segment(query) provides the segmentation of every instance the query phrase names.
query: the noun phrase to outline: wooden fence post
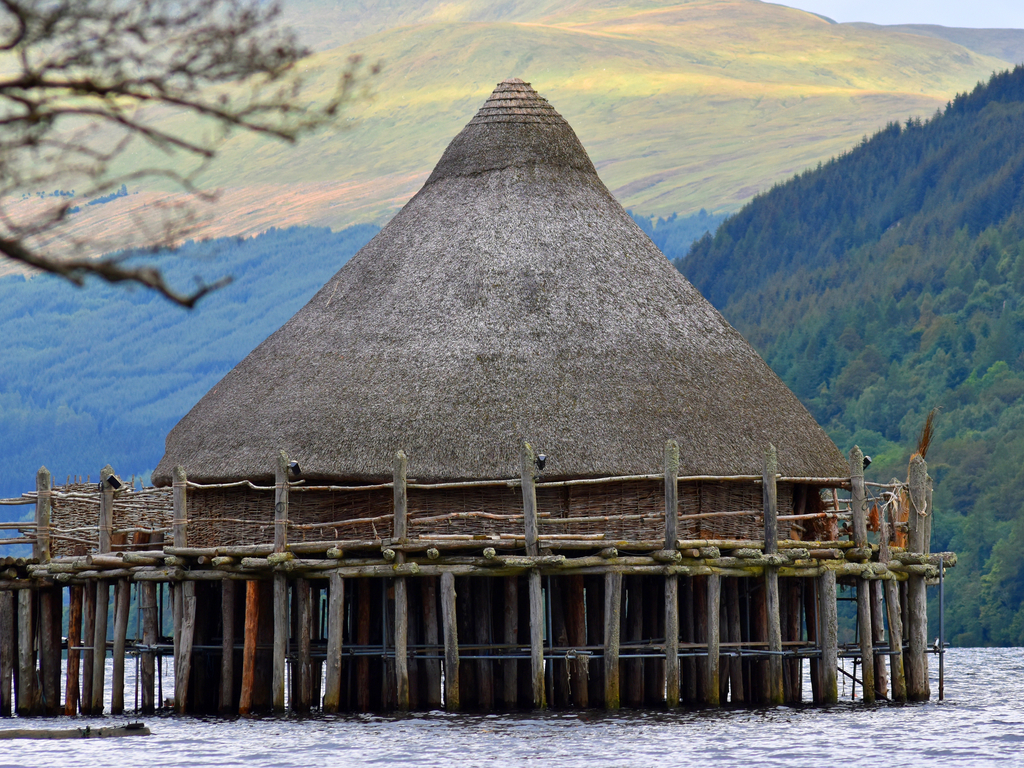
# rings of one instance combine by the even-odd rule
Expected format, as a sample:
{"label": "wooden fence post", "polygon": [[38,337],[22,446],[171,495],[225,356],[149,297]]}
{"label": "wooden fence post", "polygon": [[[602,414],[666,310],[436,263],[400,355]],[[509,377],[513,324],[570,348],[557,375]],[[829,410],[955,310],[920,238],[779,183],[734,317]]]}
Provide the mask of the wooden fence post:
{"label": "wooden fence post", "polygon": [[[781,618],[781,604],[778,578],[778,567],[774,565],[766,565],[764,571],[766,608],[768,624],[768,649],[770,654],[768,661],[768,702],[773,705],[782,705],[785,701],[783,678]],[[763,475],[764,549],[766,555],[778,555],[778,526],[777,489],[776,476],[778,472],[778,462],[776,448],[770,443],[764,455]]]}
{"label": "wooden fence post", "polygon": [[[544,621],[543,600],[540,572],[532,568],[528,575],[531,652],[531,679],[532,701],[534,708],[543,709],[546,705],[546,694],[544,682],[544,667],[543,644]],[[526,555],[531,556],[539,555],[536,491],[536,456],[531,445],[524,441],[521,452],[521,472],[524,514]]]}
{"label": "wooden fence post", "polygon": [[[665,643],[666,703],[669,708],[678,707],[680,694],[679,639],[679,617],[678,574],[670,574],[666,576],[665,591]],[[665,449],[665,549],[673,552],[677,551],[679,447],[675,440],[668,440]]]}
{"label": "wooden fence post", "polygon": [[50,562],[51,541],[50,527],[51,521],[51,474],[44,466],[37,471],[36,486],[37,497],[35,511],[36,536],[33,546],[33,556],[41,563]]}

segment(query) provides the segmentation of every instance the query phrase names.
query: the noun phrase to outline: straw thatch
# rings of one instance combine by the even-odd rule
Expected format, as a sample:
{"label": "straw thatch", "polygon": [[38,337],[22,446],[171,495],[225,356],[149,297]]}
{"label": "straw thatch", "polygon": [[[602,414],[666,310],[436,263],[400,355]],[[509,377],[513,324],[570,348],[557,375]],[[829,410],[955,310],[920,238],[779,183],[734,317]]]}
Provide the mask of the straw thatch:
{"label": "straw thatch", "polygon": [[847,472],[840,452],[795,397],[745,341],[671,265],[608,192],[571,127],[527,83],[513,79],[500,84],[477,115],[452,142],[422,189],[306,306],[222,379],[171,432],[154,480],[168,484],[173,465],[183,464],[191,479],[204,482],[269,477],[277,449],[285,449],[309,478],[367,481],[390,478],[393,452],[402,447],[409,456],[410,476],[423,480],[517,477],[521,441],[527,440],[548,456],[547,476],[590,476],[660,472],[666,438],[680,442],[682,474],[758,474],[768,442],[778,447],[780,472],[790,476],[837,476]]}

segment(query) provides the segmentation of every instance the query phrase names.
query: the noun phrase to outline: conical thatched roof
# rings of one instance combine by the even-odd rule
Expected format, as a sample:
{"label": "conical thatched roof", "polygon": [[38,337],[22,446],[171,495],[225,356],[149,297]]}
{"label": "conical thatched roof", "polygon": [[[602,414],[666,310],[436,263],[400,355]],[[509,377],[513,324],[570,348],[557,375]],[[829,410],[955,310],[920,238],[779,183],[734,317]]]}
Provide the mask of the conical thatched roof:
{"label": "conical thatched roof", "polygon": [[305,477],[338,480],[390,479],[394,451],[402,447],[409,456],[410,475],[420,480],[502,478],[519,475],[519,446],[524,439],[549,456],[546,476],[596,476],[660,472],[666,438],[679,441],[683,474],[759,474],[768,442],[777,445],[781,473],[794,476],[837,476],[847,473],[841,453],[800,403],[733,327],[678,273],[608,192],[569,124],[527,84],[512,79],[501,83],[470,123],[451,143],[421,191],[302,309],[222,379],[170,433],[155,479],[166,484],[177,463],[197,482],[268,478],[278,448],[299,461]]}

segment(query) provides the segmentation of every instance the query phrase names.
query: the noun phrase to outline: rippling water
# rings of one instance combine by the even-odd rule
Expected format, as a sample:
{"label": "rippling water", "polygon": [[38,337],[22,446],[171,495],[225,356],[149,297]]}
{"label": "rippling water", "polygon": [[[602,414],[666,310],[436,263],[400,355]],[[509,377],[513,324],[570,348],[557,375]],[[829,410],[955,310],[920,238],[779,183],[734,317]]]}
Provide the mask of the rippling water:
{"label": "rippling water", "polygon": [[[344,716],[301,719],[286,717],[227,721],[193,718],[147,717],[153,736],[140,738],[70,741],[5,741],[0,752],[0,765],[58,768],[87,767],[155,768],[165,766],[220,766],[275,767],[402,765],[427,766],[537,766],[599,768],[606,766],[879,766],[930,765],[955,766],[1024,765],[1024,649],[951,649],[946,656],[946,701],[915,705],[866,707],[846,702],[825,711],[808,707],[750,710],[603,713],[597,712],[474,716],[431,713],[402,716]],[[62,718],[55,720],[19,719],[0,721],[0,727],[59,728],[120,724],[126,718]],[[936,662],[930,659],[934,679]]]}

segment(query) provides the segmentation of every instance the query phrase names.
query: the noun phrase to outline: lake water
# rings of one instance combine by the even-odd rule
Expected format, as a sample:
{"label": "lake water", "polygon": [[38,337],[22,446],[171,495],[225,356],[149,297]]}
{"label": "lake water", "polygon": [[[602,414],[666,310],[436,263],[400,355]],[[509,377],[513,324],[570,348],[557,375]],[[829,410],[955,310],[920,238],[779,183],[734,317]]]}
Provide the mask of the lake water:
{"label": "lake water", "polygon": [[[430,713],[401,716],[353,716],[219,720],[162,716],[145,718],[153,736],[123,739],[68,741],[4,741],[0,750],[0,765],[39,768],[161,768],[165,766],[246,766],[250,768],[302,768],[321,766],[527,766],[579,768],[674,766],[944,766],[1024,766],[1024,648],[1007,649],[951,649],[946,656],[946,701],[912,705],[864,705],[846,702],[827,710],[806,707],[747,710],[600,713],[596,712],[477,716]],[[0,722],[0,728],[63,728],[122,724],[127,718],[14,719]],[[933,696],[937,696],[936,660],[931,658]],[[125,701],[131,705],[133,684],[129,677]]]}

